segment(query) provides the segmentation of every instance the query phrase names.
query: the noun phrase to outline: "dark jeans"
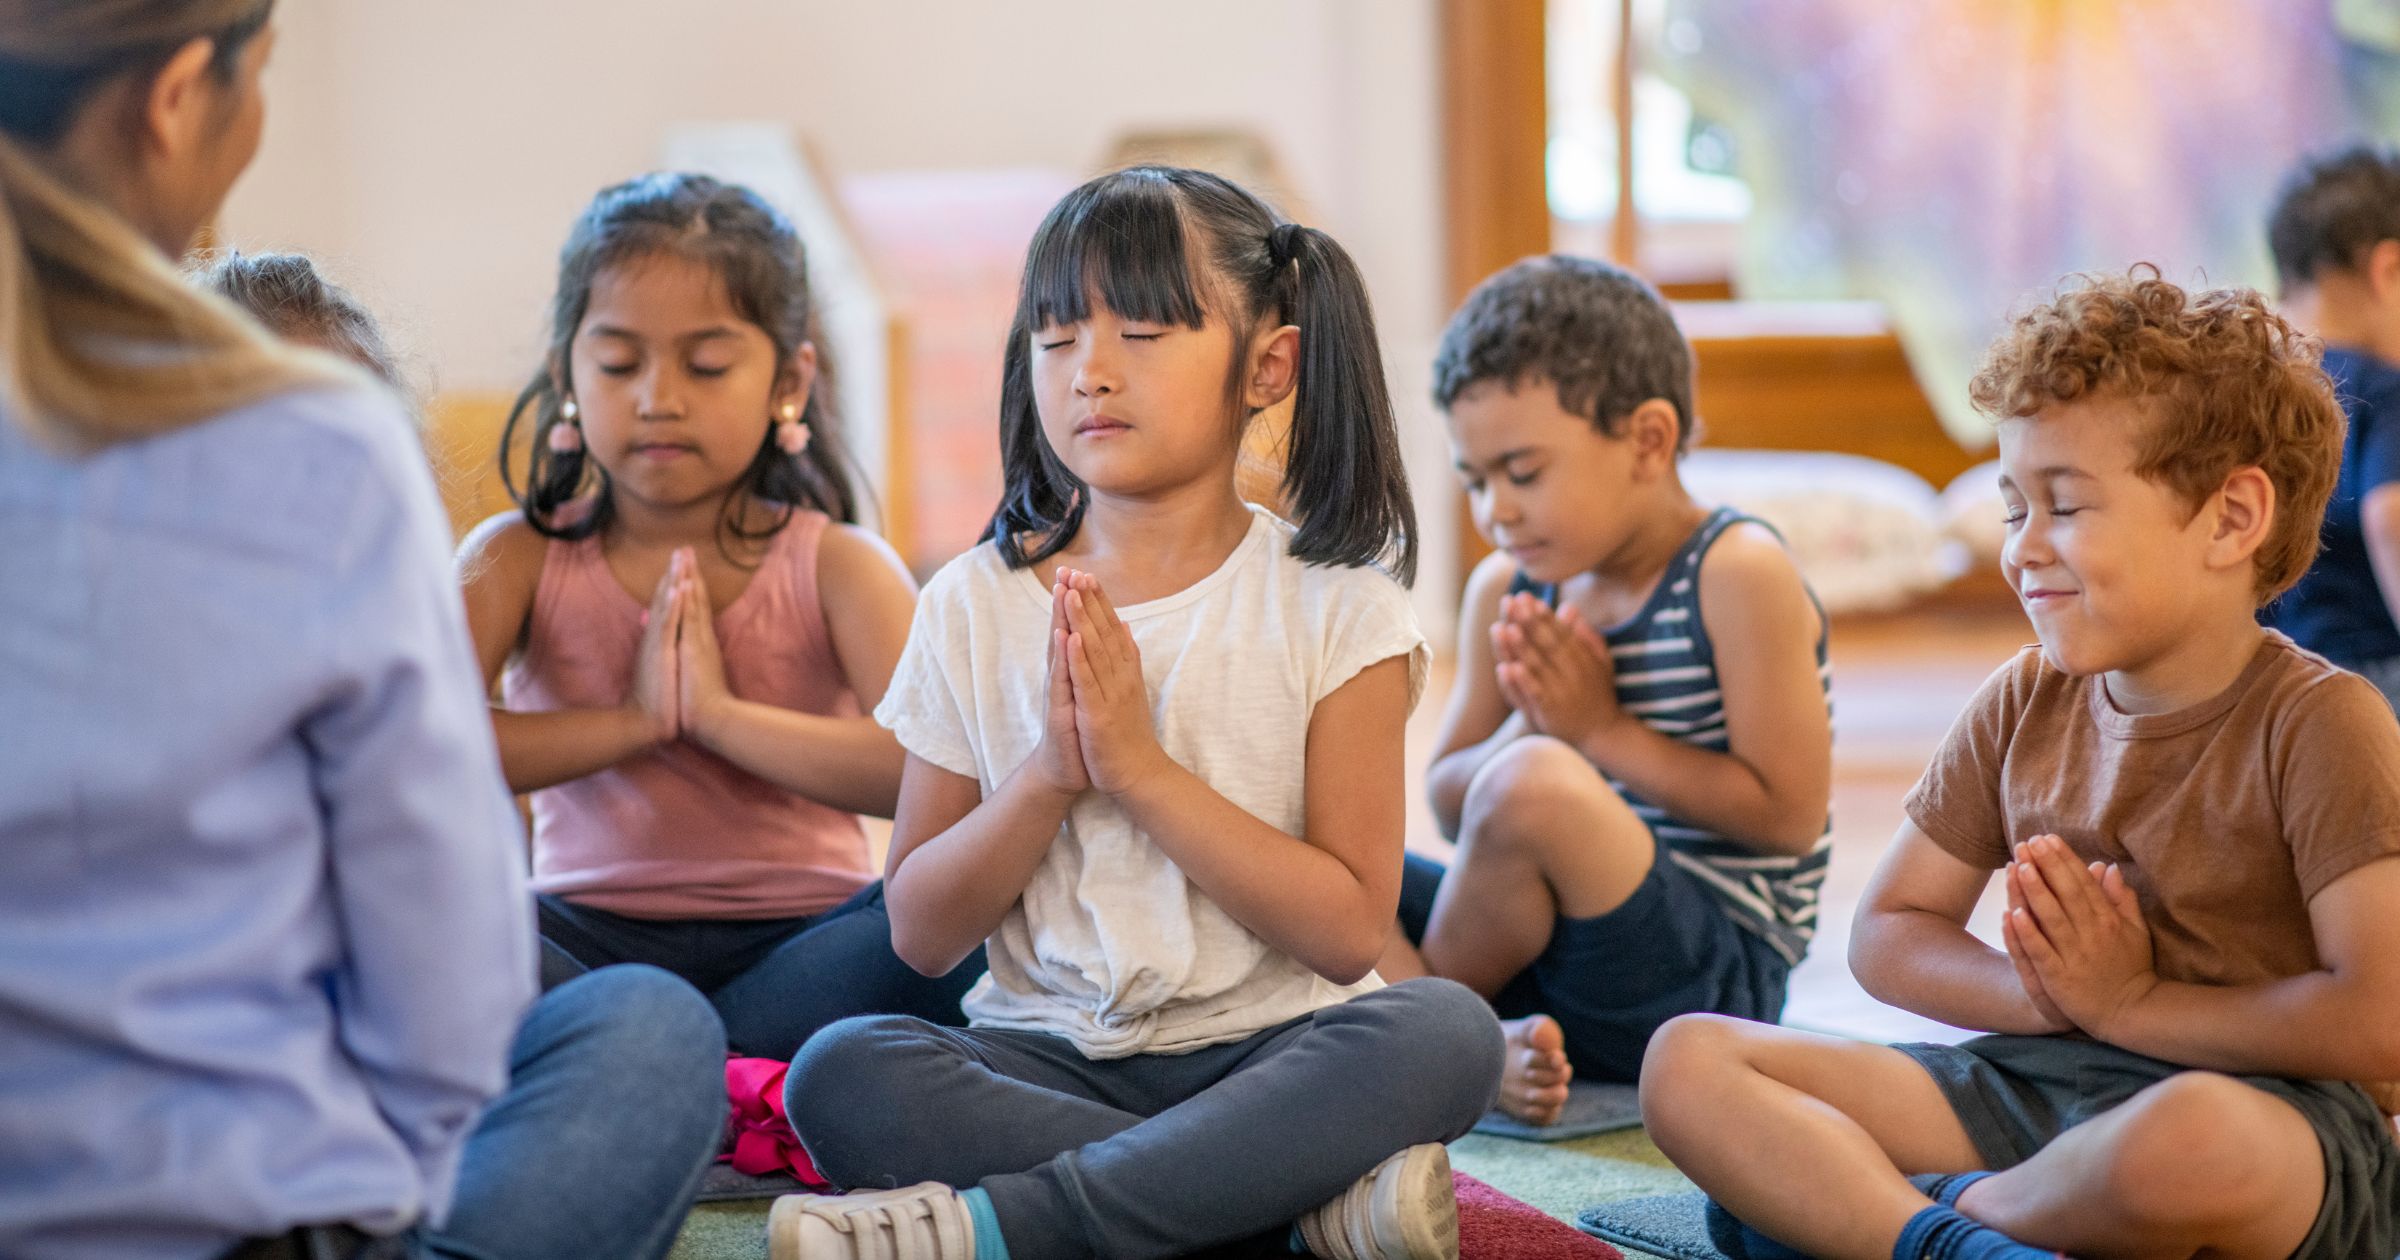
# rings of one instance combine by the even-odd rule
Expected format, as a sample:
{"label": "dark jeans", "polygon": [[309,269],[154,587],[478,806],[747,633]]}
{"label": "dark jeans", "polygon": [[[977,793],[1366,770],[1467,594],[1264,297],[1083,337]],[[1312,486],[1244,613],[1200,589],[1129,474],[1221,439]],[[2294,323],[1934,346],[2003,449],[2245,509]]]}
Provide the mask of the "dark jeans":
{"label": "dark jeans", "polygon": [[466,1142],[450,1214],[439,1228],[418,1227],[397,1238],[371,1239],[344,1228],[305,1230],[236,1248],[229,1256],[438,1260],[581,1260],[590,1256],[653,1260],[668,1253],[723,1134],[725,1110],[723,1029],[705,1001],[687,984],[652,967],[624,966],[601,969],[546,992],[525,1016],[512,1047],[507,1091],[486,1109]]}
{"label": "dark jeans", "polygon": [[929,1180],[988,1192],[1007,1247],[1020,1260],[1099,1256],[1122,1260],[1184,1255],[1220,1246],[1288,1256],[1288,1226],[1401,1149],[1462,1136],[1494,1101],[1504,1052],[1500,1030],[1483,999],[1451,981],[1412,980],[1327,1007],[1237,1041],[1188,1052],[1090,1061],[1064,1038],[1031,1032],[946,1029],[905,1017],[867,1017],[836,1024],[803,1048],[786,1081],[786,1104],[794,1128],[824,1175],[845,1188],[893,1187]]}
{"label": "dark jeans", "polygon": [[542,946],[542,982],[546,988],[595,966],[641,962],[670,971],[707,995],[724,1024],[729,1047],[739,1055],[788,1060],[815,1031],[842,1018],[865,1014],[906,1014],[951,1027],[964,1024],[958,1002],[986,969],[981,947],[944,978],[924,978],[896,957],[880,880],[820,915],[764,920],[650,920],[614,914],[543,894],[536,899]]}

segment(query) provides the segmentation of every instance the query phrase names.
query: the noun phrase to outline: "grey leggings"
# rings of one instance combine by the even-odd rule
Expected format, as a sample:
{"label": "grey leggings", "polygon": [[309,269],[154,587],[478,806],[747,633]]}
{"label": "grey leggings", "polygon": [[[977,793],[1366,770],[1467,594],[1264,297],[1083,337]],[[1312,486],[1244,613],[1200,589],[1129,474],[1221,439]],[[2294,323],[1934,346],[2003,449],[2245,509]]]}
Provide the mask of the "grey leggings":
{"label": "grey leggings", "polygon": [[947,1028],[904,1016],[855,1017],[830,1026],[804,1045],[786,1080],[787,1109],[794,1128],[824,1176],[846,1188],[891,1187],[931,1180],[988,1192],[1012,1260],[1103,1256],[1125,1260],[1182,1255],[1252,1239],[1278,1240],[1295,1218],[1335,1195],[1396,1150],[1462,1136],[1494,1101],[1504,1053],[1502,1034],[1487,1002],[1453,981],[1422,978],[1327,1007],[1235,1042],[1181,1054],[1089,1061],[1064,1039],[1039,1033]]}

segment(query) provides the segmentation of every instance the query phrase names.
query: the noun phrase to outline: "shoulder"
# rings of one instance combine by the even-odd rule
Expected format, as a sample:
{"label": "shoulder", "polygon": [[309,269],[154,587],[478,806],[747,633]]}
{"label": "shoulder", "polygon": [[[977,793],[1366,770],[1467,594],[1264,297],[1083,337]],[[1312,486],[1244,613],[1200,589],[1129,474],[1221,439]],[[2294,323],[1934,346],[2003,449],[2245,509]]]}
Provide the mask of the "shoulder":
{"label": "shoulder", "polygon": [[490,585],[530,588],[537,583],[551,542],[532,527],[517,510],[492,515],[472,528],[456,549],[455,565],[461,584],[469,588]]}
{"label": "shoulder", "polygon": [[2301,731],[2344,730],[2380,739],[2394,723],[2391,705],[2373,685],[2361,677],[2300,646],[2279,632],[2272,632],[2266,651],[2274,654],[2258,693],[2272,732],[2288,735]]}
{"label": "shoulder", "polygon": [[1702,615],[1715,638],[1720,628],[1805,631],[1812,640],[1825,629],[1815,601],[1782,539],[1765,524],[1741,519],[1727,526],[1708,546],[1698,565],[1698,584]]}
{"label": "shoulder", "polygon": [[971,615],[975,610],[992,606],[1009,585],[1023,580],[1022,575],[1009,567],[993,544],[987,542],[978,545],[941,566],[924,585],[919,601],[920,615],[937,617],[954,612],[961,617]]}
{"label": "shoulder", "polygon": [[1461,607],[1471,614],[1479,610],[1487,615],[1496,613],[1499,604],[1517,580],[1521,571],[1514,559],[1505,551],[1494,551],[1478,562],[1468,576]]}
{"label": "shoulder", "polygon": [[140,509],[158,520],[187,522],[191,528],[291,556],[306,555],[345,567],[363,551],[381,548],[397,533],[412,536],[410,545],[448,549],[449,529],[417,429],[395,397],[377,388],[358,385],[317,387],[278,394],[235,408],[210,421],[151,440],[114,448],[103,457],[139,466],[133,480],[152,501]]}
{"label": "shoulder", "polygon": [[894,549],[879,535],[860,526],[828,521],[817,538],[815,560],[820,587],[834,592],[900,584],[914,591],[915,581]]}

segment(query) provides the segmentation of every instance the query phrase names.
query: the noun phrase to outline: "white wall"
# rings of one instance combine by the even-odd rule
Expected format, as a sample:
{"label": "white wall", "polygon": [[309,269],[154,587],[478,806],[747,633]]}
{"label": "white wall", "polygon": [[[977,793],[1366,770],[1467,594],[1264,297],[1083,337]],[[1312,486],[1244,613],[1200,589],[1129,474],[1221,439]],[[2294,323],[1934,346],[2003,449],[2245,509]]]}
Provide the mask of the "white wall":
{"label": "white wall", "polygon": [[1429,630],[1448,632],[1451,501],[1445,449],[1425,399],[1428,361],[1441,318],[1434,0],[1227,0],[1171,5],[1099,0],[910,0],[837,4],[813,0],[304,0],[283,5],[265,148],[223,217],[227,236],[244,247],[309,249],[385,314],[439,390],[513,390],[533,368],[555,252],[573,215],[600,185],[655,166],[667,131],[681,123],[720,119],[778,120],[803,133],[835,172],[1037,165],[1084,171],[1127,129],[1239,126],[1267,135],[1324,225],[1356,255],[1375,291],[1429,544],[1420,603]]}

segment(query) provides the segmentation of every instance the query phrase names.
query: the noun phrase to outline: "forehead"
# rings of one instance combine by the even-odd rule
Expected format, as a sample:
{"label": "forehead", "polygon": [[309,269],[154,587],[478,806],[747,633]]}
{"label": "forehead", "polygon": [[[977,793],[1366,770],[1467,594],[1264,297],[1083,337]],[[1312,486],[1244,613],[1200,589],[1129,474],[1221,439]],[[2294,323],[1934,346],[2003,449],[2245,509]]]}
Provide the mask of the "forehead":
{"label": "forehead", "polygon": [[2132,475],[2138,455],[2137,442],[2149,419],[2141,405],[2128,399],[2095,399],[2048,407],[2032,416],[2006,419],[1996,425],[2002,476],[2022,487],[2072,471],[2097,480]]}
{"label": "forehead", "polygon": [[680,332],[713,325],[748,326],[735,309],[722,277],[706,262],[675,253],[651,252],[603,266],[594,276],[584,322],[586,329],[598,324],[636,332]]}
{"label": "forehead", "polygon": [[1531,445],[1553,445],[1584,437],[1600,437],[1591,420],[1563,408],[1555,388],[1547,379],[1535,378],[1513,383],[1490,379],[1471,383],[1454,398],[1444,417],[1453,445],[1463,456],[1505,450]]}

